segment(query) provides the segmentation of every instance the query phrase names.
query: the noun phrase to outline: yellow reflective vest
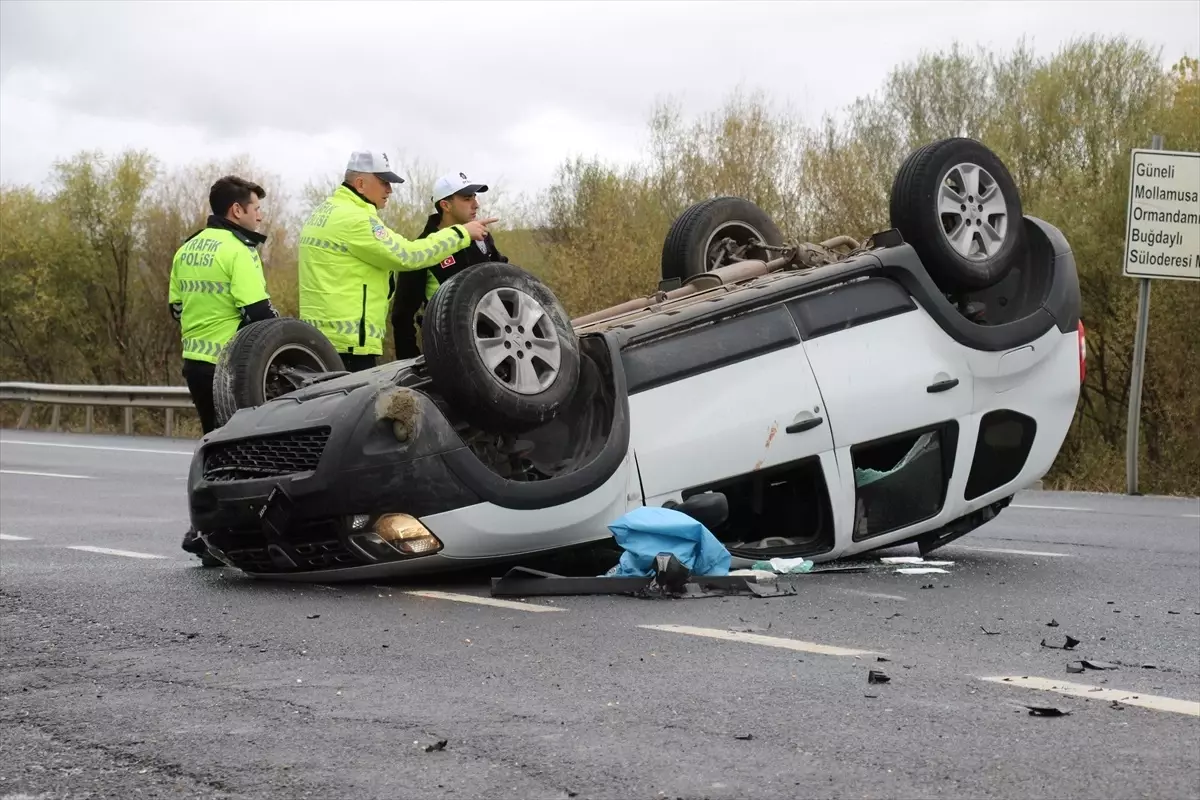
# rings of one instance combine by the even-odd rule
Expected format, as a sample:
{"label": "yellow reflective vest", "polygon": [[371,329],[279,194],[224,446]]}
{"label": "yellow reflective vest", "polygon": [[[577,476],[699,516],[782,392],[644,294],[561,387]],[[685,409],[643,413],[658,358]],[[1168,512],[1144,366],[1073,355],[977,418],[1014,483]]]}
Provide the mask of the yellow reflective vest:
{"label": "yellow reflective vest", "polygon": [[267,238],[260,234],[234,229],[233,224],[216,217],[209,217],[208,226],[186,241],[177,251],[173,259],[169,282],[169,305],[178,312],[182,339],[182,356],[186,359],[216,363],[223,347],[235,335],[243,321],[241,309],[269,298],[262,263],[256,246]]}
{"label": "yellow reflective vest", "polygon": [[308,217],[300,233],[298,258],[299,318],[318,328],[332,342],[339,353],[357,355],[382,355],[392,291],[390,277],[392,272],[407,272],[438,264],[448,256],[472,243],[465,226],[458,225],[448,227],[437,234],[417,241],[405,240],[382,223],[376,207],[344,183]]}

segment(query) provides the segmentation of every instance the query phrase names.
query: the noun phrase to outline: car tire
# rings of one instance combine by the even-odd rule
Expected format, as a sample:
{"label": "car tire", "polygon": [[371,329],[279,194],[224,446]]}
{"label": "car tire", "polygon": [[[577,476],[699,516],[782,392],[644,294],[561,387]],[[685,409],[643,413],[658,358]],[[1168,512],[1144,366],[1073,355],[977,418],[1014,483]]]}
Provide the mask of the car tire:
{"label": "car tire", "polygon": [[890,199],[890,222],[918,254],[932,279],[944,291],[952,293],[985,289],[1000,282],[1014,266],[1021,250],[1023,212],[1021,200],[1013,178],[1000,158],[983,144],[969,138],[951,138],[932,142],[912,152],[903,163],[893,183]]}
{"label": "car tire", "polygon": [[[493,433],[518,433],[535,428],[554,418],[574,395],[580,376],[579,342],[565,309],[548,287],[531,274],[510,263],[487,262],[462,271],[443,283],[429,300],[422,322],[423,356],[435,390],[471,424]],[[485,357],[496,359],[490,368]]]}
{"label": "car tire", "polygon": [[295,367],[300,374],[343,371],[344,365],[334,346],[316,327],[298,319],[283,317],[257,321],[240,329],[221,351],[214,374],[214,404],[217,425],[224,425],[239,409],[255,407],[298,388],[298,375],[290,381],[278,374],[279,367]]}
{"label": "car tire", "polygon": [[[661,259],[661,276],[663,280],[678,279],[685,282],[691,277],[710,271],[714,249],[723,238],[729,237],[742,246],[754,239],[771,246],[782,246],[784,238],[779,228],[767,213],[751,201],[738,197],[721,196],[697,203],[684,210],[673,223],[664,242]],[[744,253],[743,258],[768,260],[772,257],[770,251],[751,246]]]}

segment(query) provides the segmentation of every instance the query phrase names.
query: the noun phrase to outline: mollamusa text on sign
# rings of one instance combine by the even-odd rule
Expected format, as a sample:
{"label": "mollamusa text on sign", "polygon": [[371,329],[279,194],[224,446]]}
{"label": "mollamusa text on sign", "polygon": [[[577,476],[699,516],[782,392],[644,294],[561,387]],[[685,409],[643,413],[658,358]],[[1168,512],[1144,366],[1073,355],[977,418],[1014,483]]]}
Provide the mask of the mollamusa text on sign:
{"label": "mollamusa text on sign", "polygon": [[1200,153],[1137,149],[1132,152],[1124,273],[1127,277],[1200,280]]}

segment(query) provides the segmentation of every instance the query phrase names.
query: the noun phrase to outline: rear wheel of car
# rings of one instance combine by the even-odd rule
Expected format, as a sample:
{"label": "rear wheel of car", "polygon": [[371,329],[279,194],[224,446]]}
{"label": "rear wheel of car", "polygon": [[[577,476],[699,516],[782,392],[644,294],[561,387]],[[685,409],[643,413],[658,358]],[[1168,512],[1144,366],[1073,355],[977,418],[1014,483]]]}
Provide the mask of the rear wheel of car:
{"label": "rear wheel of car", "polygon": [[684,210],[673,223],[664,242],[661,260],[661,275],[664,281],[677,278],[683,281],[739,259],[771,260],[772,253],[760,245],[782,246],[784,236],[769,215],[752,202],[743,198],[721,196],[697,203]]}
{"label": "rear wheel of car", "polygon": [[484,263],[458,273],[440,287],[429,301],[422,323],[423,357],[437,392],[470,423],[496,433],[520,433],[550,421],[571,399],[579,382],[580,364],[578,341],[565,309],[551,291],[535,277],[511,263]]}
{"label": "rear wheel of car", "polygon": [[224,425],[238,409],[258,406],[301,387],[307,378],[325,372],[343,371],[344,366],[334,346],[316,327],[295,318],[274,318],[255,322],[241,329],[222,350],[217,363],[214,378],[214,404],[218,425]]}
{"label": "rear wheel of car", "polygon": [[1022,204],[1014,181],[1000,158],[982,143],[966,138],[951,138],[933,142],[912,152],[903,163],[893,183],[890,200],[891,223],[917,252],[934,282],[943,290],[950,293],[985,289],[1004,279],[1019,257],[1023,217]]}

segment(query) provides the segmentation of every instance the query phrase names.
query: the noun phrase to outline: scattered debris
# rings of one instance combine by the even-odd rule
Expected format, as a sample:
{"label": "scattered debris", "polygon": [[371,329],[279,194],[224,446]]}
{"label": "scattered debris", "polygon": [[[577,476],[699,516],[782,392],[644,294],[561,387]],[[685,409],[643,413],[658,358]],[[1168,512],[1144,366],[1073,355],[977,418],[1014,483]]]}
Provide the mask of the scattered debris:
{"label": "scattered debris", "polygon": [[1041,639],[1041,646],[1050,649],[1073,650],[1081,641],[1074,638],[1069,635],[1065,635],[1065,643],[1061,645],[1057,645],[1047,644],[1046,639]]}
{"label": "scattered debris", "polygon": [[754,735],[750,733],[740,734],[735,735],[736,739],[745,741],[749,741],[755,739]]}
{"label": "scattered debris", "polygon": [[1118,666],[1109,662],[1086,660],[1080,662],[1084,668],[1096,670],[1117,670]]}
{"label": "scattered debris", "polygon": [[1000,632],[994,632],[987,630],[984,626],[980,626],[984,633],[988,635],[999,635]]}
{"label": "scattered debris", "polygon": [[1081,661],[1068,662],[1066,669],[1068,673],[1076,674],[1084,672],[1084,667]]}
{"label": "scattered debris", "polygon": [[908,567],[906,568],[900,568],[896,570],[896,574],[916,575],[920,575],[938,573],[943,573],[948,574],[948,570],[938,567]]}
{"label": "scattered debris", "polygon": [[1054,619],[1053,618],[1050,622],[1046,623],[1047,628],[1048,627],[1053,627],[1051,628],[1059,627],[1059,623]]}
{"label": "scattered debris", "polygon": [[1168,610],[1167,614],[1172,615],[1178,615],[1181,613],[1177,611]]}
{"label": "scattered debris", "polygon": [[785,559],[781,558],[773,558],[767,561],[757,561],[752,564],[752,569],[758,571],[771,572],[783,574],[804,574],[810,572],[814,565],[813,561],[802,558]]}
{"label": "scattered debris", "polygon": [[448,743],[447,739],[442,739],[431,745],[427,745],[423,748],[425,752],[441,751],[445,749]]}
{"label": "scattered debris", "polygon": [[1029,716],[1054,717],[1058,717],[1070,715],[1071,711],[1064,711],[1056,707],[1050,707],[1028,706],[1024,706],[1029,710]]}
{"label": "scattered debris", "polygon": [[1111,703],[1110,708],[1121,711],[1125,710],[1125,706],[1119,703],[1119,701],[1113,700]]}
{"label": "scattered debris", "polygon": [[880,559],[882,563],[889,564],[902,564],[921,565],[931,567],[953,566],[955,562],[951,561],[926,561],[923,557],[917,556],[906,556],[902,557],[885,557]]}
{"label": "scattered debris", "polygon": [[870,699],[877,699],[879,695],[873,694],[864,694],[864,697]]}
{"label": "scattered debris", "polygon": [[878,656],[876,660],[878,662],[888,662],[891,660],[887,658],[882,656]]}
{"label": "scattered debris", "polygon": [[881,670],[871,669],[868,675],[868,684],[882,684],[890,682],[890,677],[888,676]]}
{"label": "scattered debris", "polygon": [[316,619],[320,617],[320,614],[313,614],[307,616],[307,619]]}

